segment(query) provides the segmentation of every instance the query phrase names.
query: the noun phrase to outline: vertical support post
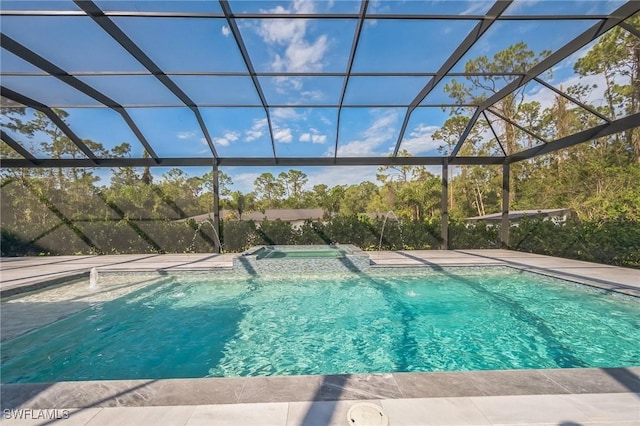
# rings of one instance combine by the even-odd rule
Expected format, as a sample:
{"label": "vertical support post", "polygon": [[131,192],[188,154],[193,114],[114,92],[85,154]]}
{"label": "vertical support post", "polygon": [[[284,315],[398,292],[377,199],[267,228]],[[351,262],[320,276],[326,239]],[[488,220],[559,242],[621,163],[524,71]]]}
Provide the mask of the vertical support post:
{"label": "vertical support post", "polygon": [[445,157],[443,160],[442,169],[442,183],[441,206],[441,250],[448,250],[449,246],[448,239],[448,233],[449,229],[448,224],[448,158]]}
{"label": "vertical support post", "polygon": [[219,200],[219,174],[218,165],[216,160],[213,165],[212,175],[213,181],[213,224],[216,235],[214,241],[214,253],[221,253],[220,236],[220,223]]}
{"label": "vertical support post", "polygon": [[510,187],[510,163],[504,163],[503,166],[502,195],[502,207],[501,230],[501,249],[509,249],[509,228],[510,224],[509,217],[509,209]]}

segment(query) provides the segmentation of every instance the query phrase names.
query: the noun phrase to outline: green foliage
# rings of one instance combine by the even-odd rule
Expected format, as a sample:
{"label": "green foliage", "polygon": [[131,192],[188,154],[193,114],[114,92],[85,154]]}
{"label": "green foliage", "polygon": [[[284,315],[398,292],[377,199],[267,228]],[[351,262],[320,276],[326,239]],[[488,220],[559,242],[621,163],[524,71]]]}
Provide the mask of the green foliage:
{"label": "green foliage", "polygon": [[354,215],[350,216],[338,216],[325,225],[325,232],[328,238],[334,243],[353,244],[365,250],[377,248],[379,235],[379,231],[377,232],[371,221],[366,218],[360,218],[357,216]]}
{"label": "green foliage", "polygon": [[254,222],[250,221],[222,221],[222,241],[224,252],[242,252],[255,245],[258,238],[258,236]]}
{"label": "green foliage", "polygon": [[367,207],[371,199],[378,190],[377,186],[371,182],[366,181],[356,185],[352,185],[345,188],[340,204],[339,210],[341,215],[352,216],[367,212]]}
{"label": "green foliage", "polygon": [[261,209],[269,209],[278,208],[280,205],[285,192],[284,185],[280,179],[276,179],[271,173],[262,173],[254,182],[255,193],[257,194],[258,203]]}
{"label": "green foliage", "polygon": [[296,238],[298,233],[296,229],[292,228],[291,224],[278,219],[274,221],[263,221],[256,228],[257,239],[256,240],[256,245],[282,245],[295,244]]}
{"label": "green foliage", "polygon": [[564,224],[557,224],[552,221],[535,220],[522,221],[518,227],[511,227],[510,244],[515,250],[621,266],[640,267],[640,222],[623,219],[616,220],[587,222],[569,221]]}
{"label": "green foliage", "polygon": [[[77,226],[61,226],[36,241],[25,237],[25,230],[1,228],[2,256],[93,254],[213,252],[215,235],[208,223],[164,221],[121,221],[88,222]],[[524,220],[510,229],[510,247],[515,250],[629,267],[640,267],[640,222],[621,219],[609,221],[555,223],[547,220]],[[339,216],[325,223],[308,221],[298,229],[292,228],[290,224],[282,221],[266,221],[256,224],[250,221],[224,221],[221,233],[224,252],[242,252],[253,246],[279,244],[353,244],[366,250],[379,250],[383,220],[352,216]],[[396,221],[389,219],[384,228],[381,250],[407,250],[438,249],[440,245],[440,224],[438,220],[424,222],[412,221]],[[491,249],[500,247],[500,227],[487,225],[481,222],[472,224],[454,221],[449,224],[449,241],[451,249]]]}
{"label": "green foliage", "polygon": [[326,225],[321,222],[315,222],[308,219],[301,227],[296,243],[302,245],[328,244],[332,244],[333,242],[327,234]]}
{"label": "green foliage", "polygon": [[490,226],[483,222],[479,222],[468,224],[461,221],[453,221],[449,223],[449,249],[491,249],[500,248],[500,226]]}

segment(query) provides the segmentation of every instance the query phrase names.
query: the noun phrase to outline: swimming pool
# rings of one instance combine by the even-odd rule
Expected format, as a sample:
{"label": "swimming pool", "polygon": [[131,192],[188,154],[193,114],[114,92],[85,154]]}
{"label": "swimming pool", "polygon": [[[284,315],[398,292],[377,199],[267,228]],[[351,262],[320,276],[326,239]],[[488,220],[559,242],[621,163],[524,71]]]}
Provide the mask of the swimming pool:
{"label": "swimming pool", "polygon": [[458,268],[372,269],[360,273],[256,275],[233,273],[191,273],[168,275],[112,300],[91,307],[38,330],[7,341],[1,344],[2,383],[88,380],[256,376],[281,375],[484,370],[589,367],[620,367],[640,365],[640,300],[506,267],[462,267]]}

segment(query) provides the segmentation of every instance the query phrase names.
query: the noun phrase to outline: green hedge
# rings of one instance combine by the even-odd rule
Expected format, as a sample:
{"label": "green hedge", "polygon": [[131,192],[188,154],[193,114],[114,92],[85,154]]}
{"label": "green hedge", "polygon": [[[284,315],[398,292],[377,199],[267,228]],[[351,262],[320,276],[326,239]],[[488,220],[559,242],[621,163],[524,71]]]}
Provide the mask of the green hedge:
{"label": "green hedge", "polygon": [[[2,225],[0,245],[2,256],[94,254],[172,253],[211,252],[217,237],[210,223],[118,220],[63,223],[55,227],[27,223]],[[388,221],[381,239],[383,220],[351,216],[334,218],[324,223],[307,221],[299,229],[279,220],[259,223],[233,221],[221,223],[221,241],[225,252],[241,252],[253,246],[267,244],[327,244],[332,243],[353,244],[365,250],[437,249],[440,245],[440,222]],[[510,248],[521,251],[623,266],[640,267],[640,223],[623,220],[604,222],[582,222],[572,221],[562,224],[537,219],[521,222],[510,229]],[[471,225],[453,221],[449,226],[449,244],[451,249],[500,248],[500,228],[479,223]]]}
{"label": "green hedge", "polygon": [[584,222],[570,221],[565,224],[556,224],[551,221],[534,220],[521,222],[518,227],[512,227],[510,231],[510,246],[515,250],[621,266],[640,267],[640,222],[621,220],[601,222]]}

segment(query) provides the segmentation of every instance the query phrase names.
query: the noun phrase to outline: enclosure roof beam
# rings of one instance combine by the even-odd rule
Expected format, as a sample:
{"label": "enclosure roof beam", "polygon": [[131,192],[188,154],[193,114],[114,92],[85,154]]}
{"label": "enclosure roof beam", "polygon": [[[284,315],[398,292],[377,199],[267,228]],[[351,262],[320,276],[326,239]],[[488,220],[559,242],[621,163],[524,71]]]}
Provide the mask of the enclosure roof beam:
{"label": "enclosure roof beam", "polygon": [[346,74],[344,78],[338,108],[334,154],[334,159],[336,159],[338,154],[338,149],[340,126],[341,115],[349,79],[350,77],[360,37],[364,24],[364,20],[368,6],[368,0],[362,0],[360,10],[359,17],[354,35],[350,52]]}
{"label": "enclosure roof beam", "polygon": [[19,154],[26,159],[31,161],[35,166],[35,157],[27,150],[20,144],[16,141],[8,134],[4,130],[0,130],[0,139],[6,143]]}
{"label": "enclosure roof beam", "polygon": [[157,155],[128,113],[123,107],[112,99],[93,88],[84,82],[73,76],[57,66],[11,38],[4,34],[0,34],[2,47],[19,57],[65,83],[84,94],[119,113],[152,158],[157,158]]}
{"label": "enclosure roof beam", "polygon": [[483,114],[487,111],[496,116],[525,133],[534,138],[544,143],[548,143],[548,141],[526,128],[517,123],[511,119],[508,118],[496,111],[491,108],[486,109],[488,110],[482,112]]}
{"label": "enclosure roof beam", "polygon": [[639,38],[640,38],[640,30],[626,22],[622,22],[620,25],[621,27],[630,33]]}
{"label": "enclosure roof beam", "polygon": [[[324,109],[334,109],[338,108],[338,104],[272,104],[268,108],[289,109],[303,109],[307,108]],[[406,108],[407,104],[347,104],[342,107],[355,108]],[[144,108],[184,108],[184,105],[176,104],[127,104],[125,108],[129,109]],[[261,108],[261,105],[249,104],[200,104],[199,107],[206,108]],[[470,107],[477,108],[478,105],[470,104],[429,104],[427,105],[421,105],[417,108],[444,108],[449,107],[453,108],[466,107]],[[97,109],[104,108],[104,106],[65,104],[55,105],[50,105],[51,108]]]}
{"label": "enclosure roof beam", "polygon": [[[559,49],[554,52],[534,66],[522,77],[513,81],[484,101],[479,107],[479,111],[483,111],[498,102],[550,68],[592,41],[596,39],[640,10],[640,1],[630,1],[625,3],[604,20],[592,26]],[[468,136],[475,121],[471,120],[468,124],[449,157],[455,157],[458,153],[462,145]]]}
{"label": "enclosure roof beam", "polygon": [[546,87],[564,98],[586,110],[592,114],[595,115],[604,121],[610,123],[611,119],[602,114],[595,109],[583,103],[571,96],[553,86],[541,79],[535,76],[534,81]]}
{"label": "enclosure roof beam", "polygon": [[[220,157],[216,159],[218,166],[222,167],[229,166],[264,167],[275,166],[386,166],[407,165],[418,166],[441,165],[448,160],[447,157],[425,157],[345,157],[335,159],[331,157],[296,157],[275,159],[270,157],[256,158],[234,157]],[[147,158],[106,158],[97,160],[97,164],[84,159],[38,159],[35,167],[43,168],[72,167],[99,167],[103,168],[120,167],[166,167],[211,166],[211,158],[160,158],[158,164]],[[458,157],[447,162],[451,165],[497,165],[502,164],[506,161],[506,157]],[[34,167],[28,160],[20,159],[7,159],[2,161],[2,168],[15,168]]]}
{"label": "enclosure roof beam", "polygon": [[214,157],[218,157],[216,151],[208,130],[196,105],[142,50],[108,17],[104,13],[92,0],[74,0],[74,3],[90,17],[106,32],[165,86],[170,91],[188,107],[192,110],[197,120],[201,130]]}
{"label": "enclosure roof beam", "polygon": [[[301,13],[297,14],[281,13],[265,13],[244,12],[228,15],[235,19],[359,19],[359,13]],[[209,12],[183,12],[173,11],[169,12],[155,11],[104,11],[104,15],[108,17],[173,18],[226,18],[225,13]],[[376,13],[368,15],[368,19],[377,20],[471,20],[476,21],[484,19],[486,15],[470,14],[417,14],[395,13]],[[499,20],[536,21],[571,20],[597,20],[606,19],[607,15],[600,14],[586,15],[575,14],[571,15],[556,15],[546,14],[540,15],[528,14],[502,16]],[[72,10],[0,10],[0,16],[48,16],[52,17],[69,16],[86,16],[82,11]]]}
{"label": "enclosure roof beam", "polygon": [[44,113],[77,147],[82,152],[88,157],[91,164],[95,166],[96,156],[86,145],[68,126],[53,110],[45,105],[26,96],[13,91],[3,86],[0,86],[0,95],[11,100]]}
{"label": "enclosure roof beam", "polygon": [[423,88],[411,103],[405,114],[393,153],[393,157],[397,157],[411,115],[414,110],[428,95],[447,74],[464,56],[479,39],[491,26],[496,20],[509,6],[513,0],[498,0],[491,8],[486,15],[471,31],[441,67],[436,74]]}
{"label": "enclosure roof beam", "polygon": [[228,23],[229,27],[249,73],[266,115],[266,116],[274,159],[277,163],[278,159],[276,149],[272,122],[267,102],[260,83],[258,79],[247,49],[235,20],[230,6],[227,0],[219,0],[220,4]]}
{"label": "enclosure roof beam", "polygon": [[[256,71],[255,75],[259,77],[345,77],[347,72],[282,72]],[[164,75],[171,76],[212,76],[227,77],[231,76],[242,77],[251,77],[250,73],[242,71],[166,71]],[[432,77],[437,74],[434,72],[351,72],[350,77]],[[99,77],[104,76],[148,76],[152,74],[147,71],[75,71],[66,73],[66,75]],[[461,72],[451,72],[446,75],[450,77],[485,76],[523,76],[524,72],[502,72],[498,73],[478,72],[469,73]],[[0,76],[46,76],[50,74],[45,72],[27,71],[6,71],[0,70]]]}
{"label": "enclosure roof beam", "polygon": [[503,145],[500,140],[500,139],[491,122],[487,116],[485,111],[483,111],[482,114],[488,125],[500,148],[502,152],[505,156],[507,155]]}
{"label": "enclosure roof beam", "polygon": [[538,156],[546,154],[599,138],[636,128],[640,122],[640,113],[636,113],[629,116],[585,130],[576,134],[561,138],[543,145],[525,150],[519,153],[508,156],[505,160],[510,163],[526,160]]}

